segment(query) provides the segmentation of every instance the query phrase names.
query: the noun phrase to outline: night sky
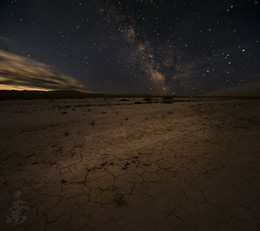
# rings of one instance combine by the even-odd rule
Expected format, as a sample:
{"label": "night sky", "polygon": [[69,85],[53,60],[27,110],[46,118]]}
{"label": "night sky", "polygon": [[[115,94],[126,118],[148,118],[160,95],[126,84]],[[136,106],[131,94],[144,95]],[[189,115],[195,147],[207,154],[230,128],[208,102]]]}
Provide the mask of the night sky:
{"label": "night sky", "polygon": [[[0,49],[3,54],[12,54],[32,59],[31,65],[45,65],[54,73],[60,73],[74,78],[90,92],[109,93],[137,93],[156,94],[191,95],[202,94],[219,89],[259,82],[260,78],[260,0],[173,0],[169,1],[155,0],[123,0],[119,1],[85,0],[62,0],[12,0],[8,1],[2,0],[0,4]],[[1,83],[8,85],[12,80],[12,76],[6,74],[5,79]],[[39,86],[43,82],[38,79],[33,82]],[[7,55],[0,58],[0,62],[6,59]]]}

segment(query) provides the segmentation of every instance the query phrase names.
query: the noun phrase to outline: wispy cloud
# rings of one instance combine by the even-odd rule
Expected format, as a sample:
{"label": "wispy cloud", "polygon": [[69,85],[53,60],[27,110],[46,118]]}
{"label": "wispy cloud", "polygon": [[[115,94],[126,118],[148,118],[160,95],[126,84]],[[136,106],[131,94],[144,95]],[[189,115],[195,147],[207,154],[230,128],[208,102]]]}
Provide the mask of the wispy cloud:
{"label": "wispy cloud", "polygon": [[69,76],[58,73],[54,71],[47,65],[28,58],[23,57],[0,49],[0,90],[12,90],[10,89],[19,90],[73,90],[86,91],[86,88],[75,79]]}
{"label": "wispy cloud", "polygon": [[252,82],[244,84],[243,85],[226,88],[221,88],[214,91],[209,92],[204,95],[211,96],[252,96],[259,97],[260,95],[260,81],[254,81],[256,82]]}
{"label": "wispy cloud", "polygon": [[3,43],[6,47],[6,45],[13,48],[18,48],[17,44],[12,40],[9,38],[5,36],[0,35],[0,43]]}

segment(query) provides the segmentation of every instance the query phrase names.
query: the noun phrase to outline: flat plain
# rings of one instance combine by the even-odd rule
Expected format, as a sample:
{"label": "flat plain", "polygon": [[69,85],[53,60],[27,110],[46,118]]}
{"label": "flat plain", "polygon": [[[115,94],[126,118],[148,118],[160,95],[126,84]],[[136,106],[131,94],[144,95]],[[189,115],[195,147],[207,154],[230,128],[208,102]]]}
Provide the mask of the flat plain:
{"label": "flat plain", "polygon": [[260,231],[260,99],[223,99],[202,98],[198,99],[128,98],[107,98],[91,99],[22,100],[0,101],[0,231],[92,231],[115,231],[120,230],[151,231],[184,230],[206,231],[245,230]]}

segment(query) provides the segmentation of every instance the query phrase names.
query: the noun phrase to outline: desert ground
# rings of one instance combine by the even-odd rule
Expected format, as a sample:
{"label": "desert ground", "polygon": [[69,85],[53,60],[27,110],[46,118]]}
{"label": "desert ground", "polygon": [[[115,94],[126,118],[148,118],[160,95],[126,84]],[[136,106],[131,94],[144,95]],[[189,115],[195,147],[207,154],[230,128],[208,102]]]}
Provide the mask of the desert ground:
{"label": "desert ground", "polygon": [[260,231],[260,99],[213,99],[209,98],[168,100],[161,98],[146,99],[142,98],[96,98],[88,99],[27,100],[0,100],[0,231],[7,231],[137,231],[216,231],[244,230],[251,231]]}

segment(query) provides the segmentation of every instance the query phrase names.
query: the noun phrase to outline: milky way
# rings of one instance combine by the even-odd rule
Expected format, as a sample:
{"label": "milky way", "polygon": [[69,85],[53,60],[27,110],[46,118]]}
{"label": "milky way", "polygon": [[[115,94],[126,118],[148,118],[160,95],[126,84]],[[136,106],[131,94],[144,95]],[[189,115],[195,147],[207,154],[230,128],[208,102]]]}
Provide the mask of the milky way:
{"label": "milky way", "polygon": [[53,70],[75,78],[93,92],[112,93],[135,93],[191,95],[202,94],[224,88],[240,86],[250,83],[259,82],[260,72],[260,3],[256,1],[218,0],[182,1],[178,0],[166,1],[155,0],[89,1],[14,0],[10,1],[1,1],[0,14],[0,49],[45,63]]}

